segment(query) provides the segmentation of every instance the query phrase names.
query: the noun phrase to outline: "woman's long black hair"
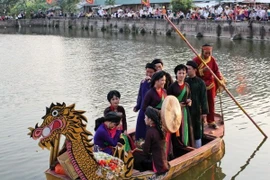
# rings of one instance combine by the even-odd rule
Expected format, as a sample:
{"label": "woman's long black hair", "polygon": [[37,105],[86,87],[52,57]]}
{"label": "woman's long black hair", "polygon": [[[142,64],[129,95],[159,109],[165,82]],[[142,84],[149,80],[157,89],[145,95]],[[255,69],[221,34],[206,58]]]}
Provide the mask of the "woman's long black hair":
{"label": "woman's long black hair", "polygon": [[148,106],[145,112],[145,113],[147,116],[148,117],[152,120],[153,120],[158,131],[162,140],[163,139],[165,138],[164,133],[162,129],[162,124],[159,111],[156,109],[150,106]]}

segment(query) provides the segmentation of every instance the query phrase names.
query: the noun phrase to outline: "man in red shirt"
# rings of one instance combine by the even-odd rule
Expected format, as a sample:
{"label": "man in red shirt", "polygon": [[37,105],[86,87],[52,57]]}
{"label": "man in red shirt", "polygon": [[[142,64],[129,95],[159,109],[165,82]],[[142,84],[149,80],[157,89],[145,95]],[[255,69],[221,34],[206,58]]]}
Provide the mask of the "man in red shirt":
{"label": "man in red shirt", "polygon": [[[213,75],[200,59],[199,57],[196,57],[192,60],[197,63],[198,67],[197,76],[201,78],[205,83],[207,91],[207,97],[208,101],[209,113],[207,116],[207,122],[210,128],[217,129],[218,127],[215,122],[214,118],[215,112],[215,99],[214,101],[217,92],[217,88],[218,86]],[[222,75],[219,70],[218,66],[215,59],[212,55],[212,46],[206,44],[202,46],[202,50],[201,57],[203,61],[204,61],[217,77],[221,80],[223,79]]]}

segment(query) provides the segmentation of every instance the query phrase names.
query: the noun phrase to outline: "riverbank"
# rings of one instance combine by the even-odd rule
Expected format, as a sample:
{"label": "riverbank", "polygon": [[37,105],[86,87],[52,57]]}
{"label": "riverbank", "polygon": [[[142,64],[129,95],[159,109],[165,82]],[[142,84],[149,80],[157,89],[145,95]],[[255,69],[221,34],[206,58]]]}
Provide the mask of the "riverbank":
{"label": "riverbank", "polygon": [[[81,18],[79,19],[28,19],[14,20],[0,21],[0,28],[19,27],[48,27],[52,28],[73,29],[93,30],[106,31],[110,31],[122,33],[149,34],[158,34],[162,35],[173,36],[177,34],[175,32],[167,21],[163,19],[121,19],[89,18]],[[198,21],[190,20],[184,20],[180,21],[173,21],[181,32],[186,35],[192,35],[200,37],[207,36],[215,37],[228,38],[235,40],[247,39],[252,40],[263,40],[270,41],[270,22],[261,22],[255,21],[251,23],[246,21],[240,22],[216,21],[208,21],[202,20]]]}

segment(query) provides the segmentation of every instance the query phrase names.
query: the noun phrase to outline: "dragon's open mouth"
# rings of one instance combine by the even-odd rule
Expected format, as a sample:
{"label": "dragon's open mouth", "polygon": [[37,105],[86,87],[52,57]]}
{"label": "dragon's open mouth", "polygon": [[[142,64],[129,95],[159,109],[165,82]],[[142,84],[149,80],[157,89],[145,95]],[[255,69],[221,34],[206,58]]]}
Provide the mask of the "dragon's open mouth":
{"label": "dragon's open mouth", "polygon": [[34,130],[33,135],[33,139],[37,139],[41,137],[42,135],[42,137],[41,141],[42,140],[46,138],[51,135],[54,131],[63,127],[64,127],[64,125],[63,121],[60,118],[56,119],[49,124],[49,125],[42,128],[39,128],[39,127]]}

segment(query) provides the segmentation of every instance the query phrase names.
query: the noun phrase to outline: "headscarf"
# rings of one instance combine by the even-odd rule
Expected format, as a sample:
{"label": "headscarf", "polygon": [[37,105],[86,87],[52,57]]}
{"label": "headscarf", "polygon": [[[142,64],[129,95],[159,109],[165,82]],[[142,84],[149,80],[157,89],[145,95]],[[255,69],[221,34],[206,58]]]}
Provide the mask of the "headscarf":
{"label": "headscarf", "polygon": [[160,119],[160,115],[158,110],[153,108],[154,107],[148,106],[145,112],[145,115],[153,121],[154,121],[156,127],[159,133],[161,138],[164,139],[164,134],[162,130],[162,124]]}
{"label": "headscarf", "polygon": [[107,115],[106,113],[104,117],[101,117],[95,120],[95,126],[94,130],[96,131],[100,125],[106,121],[112,122],[115,123],[120,123],[121,117],[122,116],[119,116],[116,112],[112,111],[108,112]]}
{"label": "headscarf", "polygon": [[191,66],[195,69],[199,68],[198,67],[197,63],[193,61],[189,61],[185,64]]}
{"label": "headscarf", "polygon": [[160,79],[164,76],[166,76],[166,73],[163,71],[159,71],[155,73],[154,74],[151,79],[151,87],[154,87],[156,81]]}
{"label": "headscarf", "polygon": [[107,115],[106,113],[104,119],[106,120],[104,121],[109,121],[115,123],[119,123],[122,117],[117,114],[117,112],[111,111],[107,113]]}

